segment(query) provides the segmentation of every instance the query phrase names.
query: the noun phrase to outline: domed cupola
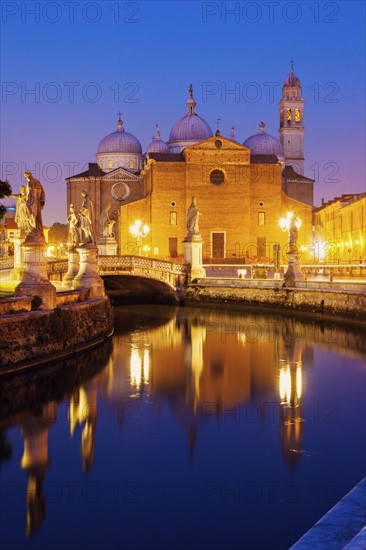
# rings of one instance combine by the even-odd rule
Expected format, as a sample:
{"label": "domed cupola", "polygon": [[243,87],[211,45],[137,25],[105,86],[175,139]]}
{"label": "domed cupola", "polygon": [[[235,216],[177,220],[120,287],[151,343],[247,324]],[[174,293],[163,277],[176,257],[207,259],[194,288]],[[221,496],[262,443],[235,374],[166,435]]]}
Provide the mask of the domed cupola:
{"label": "domed cupola", "polygon": [[292,100],[290,99],[296,100],[300,99],[301,95],[301,83],[299,78],[294,72],[293,64],[291,63],[290,73],[285,77],[282,89],[283,93],[283,99]]}
{"label": "domed cupola", "polygon": [[196,112],[196,102],[193,96],[192,83],[189,87],[189,97],[186,103],[187,107],[187,114],[177,121],[173,126],[170,133],[168,144],[171,152],[178,153],[182,151],[186,147],[207,139],[213,136],[212,130],[206,121],[199,116]]}
{"label": "domed cupola", "polygon": [[123,123],[120,117],[121,113],[119,113],[116,131],[109,134],[100,141],[96,156],[100,168],[107,172],[115,169],[119,167],[125,168],[133,172],[138,172],[142,166],[142,148],[138,139],[134,136],[124,130]]}
{"label": "domed cupola", "polygon": [[162,140],[161,141],[160,130],[158,123],[156,126],[156,135],[152,137],[152,141],[148,146],[146,152],[147,153],[170,153],[170,150],[168,144]]}
{"label": "domed cupola", "polygon": [[251,155],[276,155],[279,162],[284,163],[284,150],[282,145],[279,140],[272,136],[266,132],[264,122],[261,122],[259,126],[259,130],[257,134],[251,136],[244,141],[243,145],[251,149]]}

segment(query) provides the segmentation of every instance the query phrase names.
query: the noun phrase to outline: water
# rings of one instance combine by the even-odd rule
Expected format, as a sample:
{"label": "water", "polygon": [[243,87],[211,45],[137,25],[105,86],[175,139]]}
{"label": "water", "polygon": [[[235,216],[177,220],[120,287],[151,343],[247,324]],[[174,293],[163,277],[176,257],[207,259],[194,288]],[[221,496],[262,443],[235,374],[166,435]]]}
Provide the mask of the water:
{"label": "water", "polygon": [[56,549],[190,549],[287,549],[365,475],[365,348],[359,331],[317,321],[300,321],[296,318],[219,310],[137,306],[115,309],[116,331],[112,341],[79,357],[62,362],[47,370],[0,381],[0,462],[1,499],[0,538],[3,548]]}

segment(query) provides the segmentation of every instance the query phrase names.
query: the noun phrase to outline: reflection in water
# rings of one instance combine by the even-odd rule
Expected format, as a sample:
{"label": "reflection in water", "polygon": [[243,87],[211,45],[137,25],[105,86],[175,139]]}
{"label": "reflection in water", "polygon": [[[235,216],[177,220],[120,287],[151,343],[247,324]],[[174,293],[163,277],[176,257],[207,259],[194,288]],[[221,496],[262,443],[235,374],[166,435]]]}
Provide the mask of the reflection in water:
{"label": "reflection in water", "polygon": [[[116,332],[111,343],[50,369],[47,373],[32,373],[25,393],[24,384],[17,379],[7,381],[0,394],[0,434],[5,442],[4,429],[19,424],[24,444],[24,450],[20,465],[28,474],[26,535],[30,536],[44,521],[46,506],[43,485],[50,462],[48,455],[48,435],[56,421],[58,404],[67,401],[70,436],[75,438],[81,432],[80,448],[83,472],[87,473],[93,466],[95,448],[98,443],[97,428],[101,403],[107,403],[117,414],[118,423],[122,426],[129,406],[144,400],[160,410],[164,403],[168,404],[173,420],[184,428],[188,453],[192,460],[200,434],[211,423],[257,422],[259,431],[269,410],[278,412],[279,439],[288,469],[293,472],[303,456],[301,452],[304,436],[304,378],[313,369],[314,343],[322,347],[316,323],[303,324],[290,318],[247,315],[194,309],[155,308],[153,315],[151,306],[115,310]],[[332,344],[342,350],[342,354],[358,354],[346,347],[352,339],[355,351],[362,341],[357,335],[331,327]],[[4,443],[4,457],[10,457],[9,445]]]}
{"label": "reflection in water", "polygon": [[24,450],[21,462],[21,468],[27,471],[28,476],[27,497],[27,522],[26,533],[27,537],[31,536],[41,525],[44,518],[46,506],[45,498],[43,494],[43,484],[46,471],[49,465],[48,450],[48,437],[49,429],[55,421],[57,412],[57,406],[53,401],[42,408],[40,414],[34,414],[30,413],[25,416],[21,423],[21,431],[24,442]]}

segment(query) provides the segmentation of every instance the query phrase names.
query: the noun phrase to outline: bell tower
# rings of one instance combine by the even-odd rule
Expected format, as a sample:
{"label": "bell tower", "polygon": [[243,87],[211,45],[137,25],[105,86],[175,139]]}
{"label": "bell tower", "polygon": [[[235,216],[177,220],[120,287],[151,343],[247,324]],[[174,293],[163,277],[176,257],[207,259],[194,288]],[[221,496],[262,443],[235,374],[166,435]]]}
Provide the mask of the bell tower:
{"label": "bell tower", "polygon": [[290,72],[285,79],[282,89],[282,98],[279,103],[280,111],[280,118],[279,139],[284,148],[285,160],[285,166],[291,165],[297,173],[304,174],[304,101],[301,97],[301,86],[300,79],[295,75],[292,62]]}

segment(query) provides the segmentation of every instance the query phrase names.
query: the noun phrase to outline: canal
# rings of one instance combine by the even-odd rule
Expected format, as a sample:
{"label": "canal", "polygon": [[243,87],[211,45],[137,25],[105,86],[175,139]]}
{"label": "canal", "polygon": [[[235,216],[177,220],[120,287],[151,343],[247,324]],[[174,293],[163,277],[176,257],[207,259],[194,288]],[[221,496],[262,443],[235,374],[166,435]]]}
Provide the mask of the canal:
{"label": "canal", "polygon": [[0,540],[4,549],[111,549],[142,550],[287,549],[365,475],[365,343],[360,330],[336,324],[267,313],[253,314],[242,310],[179,308],[164,306],[116,306],[114,338],[89,352],[28,374],[0,379],[0,469],[1,495]]}

